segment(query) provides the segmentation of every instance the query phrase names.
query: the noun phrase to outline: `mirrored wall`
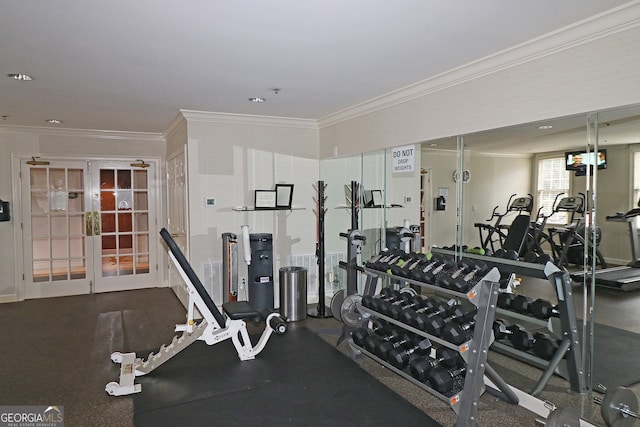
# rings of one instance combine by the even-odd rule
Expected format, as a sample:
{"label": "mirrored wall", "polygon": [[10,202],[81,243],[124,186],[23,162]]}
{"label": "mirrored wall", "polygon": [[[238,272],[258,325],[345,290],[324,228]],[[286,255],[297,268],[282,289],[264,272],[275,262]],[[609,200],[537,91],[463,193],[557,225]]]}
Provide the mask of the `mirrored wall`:
{"label": "mirrored wall", "polygon": [[[601,376],[613,364],[623,364],[630,355],[622,355],[619,361],[607,360],[597,340],[605,334],[619,333],[622,338],[640,347],[640,315],[635,307],[640,301],[640,292],[613,289],[595,283],[594,275],[585,274],[581,280],[579,274],[633,262],[639,253],[634,250],[637,236],[627,220],[606,220],[637,207],[640,196],[640,163],[636,158],[640,150],[640,106],[633,106],[600,112],[560,118],[421,143],[415,171],[412,175],[393,174],[390,170],[392,149],[343,158],[321,160],[321,177],[327,184],[326,244],[328,266],[333,255],[346,252],[346,241],[338,235],[350,228],[352,217],[345,195],[345,187],[356,181],[365,190],[381,190],[384,200],[382,209],[359,208],[358,225],[368,239],[362,251],[362,260],[366,260],[386,246],[386,229],[409,223],[420,225],[425,253],[435,246],[465,245],[471,248],[486,246],[486,229],[478,224],[489,224],[507,236],[513,221],[518,215],[530,215],[530,222],[539,224],[547,237],[553,233],[557,243],[543,242],[538,249],[549,253],[567,236],[565,228],[582,227],[583,250],[569,250],[560,268],[578,274],[571,283],[572,296],[582,339],[583,366],[585,374],[585,392],[577,395],[569,393],[563,378],[554,376],[539,397],[577,409],[585,419],[601,422],[599,407],[592,405],[592,391],[600,381],[612,386],[639,383],[640,378],[624,378],[629,384],[621,384],[619,378]],[[514,293],[554,301],[558,296],[553,286],[546,280],[520,278],[521,284],[514,289]],[[489,357],[495,365],[505,364],[504,376],[510,384],[526,391],[534,381],[499,355]],[[557,207],[564,197],[582,198],[582,207],[572,211]],[[519,198],[531,199],[532,205],[526,208],[511,205]],[[588,163],[589,151],[594,153],[593,166],[574,166],[575,161]],[[332,277],[340,277],[339,268],[335,267],[332,271]],[[519,253],[521,260],[526,254],[526,245]]]}

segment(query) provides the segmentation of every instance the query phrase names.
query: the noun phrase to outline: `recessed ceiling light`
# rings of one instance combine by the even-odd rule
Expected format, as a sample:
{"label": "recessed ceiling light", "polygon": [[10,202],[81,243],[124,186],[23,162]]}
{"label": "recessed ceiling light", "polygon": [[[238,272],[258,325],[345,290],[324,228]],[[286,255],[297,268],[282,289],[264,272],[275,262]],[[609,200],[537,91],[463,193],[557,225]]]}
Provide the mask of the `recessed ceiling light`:
{"label": "recessed ceiling light", "polygon": [[554,127],[551,125],[542,125],[538,126],[538,129],[541,130],[546,130],[551,129]]}
{"label": "recessed ceiling light", "polygon": [[261,97],[251,97],[253,98],[249,98],[250,103],[251,102],[258,103],[262,103],[266,101],[266,99]]}
{"label": "recessed ceiling light", "polygon": [[30,76],[31,75],[16,73],[9,73],[11,74],[7,74],[7,76],[13,79],[21,81],[30,81],[34,79]]}
{"label": "recessed ceiling light", "polygon": [[54,124],[59,124],[63,123],[63,121],[56,119],[50,119],[46,120],[47,123]]}

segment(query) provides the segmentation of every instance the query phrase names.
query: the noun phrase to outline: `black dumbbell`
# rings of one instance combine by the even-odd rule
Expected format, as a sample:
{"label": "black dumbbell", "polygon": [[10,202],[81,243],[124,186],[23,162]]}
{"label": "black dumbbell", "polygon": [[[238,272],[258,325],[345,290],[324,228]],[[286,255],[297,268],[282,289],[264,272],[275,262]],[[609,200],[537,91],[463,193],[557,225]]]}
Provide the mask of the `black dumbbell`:
{"label": "black dumbbell", "polygon": [[428,271],[437,266],[441,263],[441,257],[436,254],[427,254],[424,261],[413,268],[410,273],[408,277],[413,280],[420,281],[424,281],[423,275]]}
{"label": "black dumbbell", "polygon": [[376,333],[371,334],[365,338],[364,343],[364,348],[371,353],[375,354],[375,350],[379,342],[390,339],[394,339],[400,337],[401,333],[397,328],[391,327],[380,331]]}
{"label": "black dumbbell", "polygon": [[437,316],[433,316],[426,322],[424,330],[430,335],[441,336],[442,330],[445,325],[450,322],[455,321],[462,323],[467,322],[473,319],[477,311],[475,307],[460,305],[456,305],[447,313],[447,317]]}
{"label": "black dumbbell", "polygon": [[391,300],[387,299],[382,300],[378,300],[374,305],[376,310],[377,311],[385,315],[392,305],[398,305],[402,303],[405,303],[409,301],[413,298],[413,295],[407,292],[402,292],[398,291],[398,297]]}
{"label": "black dumbbell", "polygon": [[362,348],[364,345],[365,339],[370,335],[374,333],[382,333],[386,327],[388,329],[388,324],[385,320],[381,319],[375,319],[372,321],[372,325],[371,329],[363,328],[356,328],[351,334],[354,343]]}
{"label": "black dumbbell", "polygon": [[379,312],[381,309],[381,305],[389,301],[394,301],[404,297],[401,292],[390,288],[383,288],[380,294],[376,297],[368,295],[363,296],[361,303],[363,306]]}
{"label": "black dumbbell", "polygon": [[389,250],[385,251],[382,251],[370,259],[369,261],[365,262],[365,266],[372,269],[378,270],[382,270],[384,265],[384,269],[386,269],[386,262],[391,258],[392,254]]}
{"label": "black dumbbell", "polygon": [[531,252],[527,252],[523,258],[523,261],[531,263],[541,264],[545,264],[548,262],[553,260],[551,256],[549,254],[541,253],[543,254],[538,254],[538,253],[534,251],[529,251]]}
{"label": "black dumbbell", "polygon": [[450,269],[455,268],[457,264],[453,258],[442,258],[439,265],[424,273],[422,281],[428,284],[435,285],[440,275],[447,273]]}
{"label": "black dumbbell", "polygon": [[[378,356],[381,360],[388,360],[390,356],[390,352],[396,350],[400,350],[403,348],[408,348],[413,344],[417,343],[415,335],[405,331],[400,334],[399,337],[386,340],[381,340],[376,343],[374,350],[374,354]],[[418,339],[422,339],[420,336]]]}
{"label": "black dumbbell", "polygon": [[517,295],[513,300],[511,304],[511,309],[519,313],[523,314],[527,314],[533,301],[532,298],[522,295]]}
{"label": "black dumbbell", "polygon": [[393,272],[397,272],[399,268],[402,268],[406,263],[410,261],[411,255],[403,251],[401,251],[390,261],[388,267],[385,272],[389,274],[396,274]]}
{"label": "black dumbbell", "polygon": [[406,324],[411,325],[412,320],[416,317],[418,313],[428,313],[433,311],[441,302],[440,300],[432,297],[428,297],[423,299],[421,306],[418,308],[409,307],[405,307],[397,319]]}
{"label": "black dumbbell", "polygon": [[464,384],[464,376],[466,372],[466,367],[463,366],[452,369],[448,369],[442,366],[434,367],[429,374],[427,380],[430,386],[435,390],[444,395],[450,396],[454,391],[461,389]]}
{"label": "black dumbbell", "polygon": [[501,292],[498,296],[497,302],[497,306],[500,308],[507,310],[511,310],[512,308],[512,303],[516,295],[512,293],[505,292]]}
{"label": "black dumbbell", "polygon": [[411,296],[407,299],[402,300],[391,303],[386,303],[382,308],[382,313],[397,320],[400,316],[404,309],[409,309],[413,308],[417,309],[421,307],[425,300],[420,296],[416,295],[415,296]]}
{"label": "black dumbbell", "polygon": [[472,262],[473,267],[463,275],[457,277],[452,280],[446,277],[441,280],[440,286],[447,289],[462,293],[466,292],[473,287],[486,272],[488,269],[487,265],[481,261]]}
{"label": "black dumbbell", "polygon": [[529,305],[529,312],[537,318],[542,319],[547,319],[553,316],[559,316],[559,311],[557,306],[553,306],[550,301],[543,299],[538,299]]}
{"label": "black dumbbell", "polygon": [[387,361],[396,368],[401,369],[405,368],[409,363],[412,355],[423,356],[428,355],[431,349],[431,342],[427,339],[419,337],[419,341],[415,342],[413,346],[402,348],[395,348],[388,353]]}
{"label": "black dumbbell", "polygon": [[380,271],[387,271],[391,265],[395,264],[402,256],[407,254],[404,251],[396,250],[391,251],[383,257],[378,260],[370,267]]}
{"label": "black dumbbell", "polygon": [[511,249],[507,250],[500,248],[493,254],[494,257],[513,260],[517,260],[519,259],[519,255],[517,251]]}
{"label": "black dumbbell", "polygon": [[387,269],[386,272],[389,274],[398,275],[399,271],[408,263],[412,261],[411,260],[410,255],[405,253],[405,254],[400,256],[395,262],[390,264]]}
{"label": "black dumbbell", "polygon": [[465,323],[451,322],[445,325],[442,329],[441,334],[441,338],[456,345],[459,345],[467,341],[472,337],[474,329],[475,324],[475,320],[473,319]]}
{"label": "black dumbbell", "polygon": [[513,334],[509,338],[512,346],[518,350],[526,352],[532,350],[535,352],[536,343],[540,340],[538,350],[539,354],[537,353],[539,357],[549,360],[557,350],[558,348],[556,344],[548,334],[538,333],[535,335],[521,327],[518,329],[513,331]]}
{"label": "black dumbbell", "polygon": [[[513,347],[521,351],[528,351],[532,349],[535,343],[535,339],[532,333],[521,327],[520,328],[512,330],[512,334],[509,339]],[[513,326],[519,326],[518,324]]]}
{"label": "black dumbbell", "polygon": [[411,361],[409,367],[410,374],[415,378],[422,382],[426,382],[429,374],[434,367],[441,366],[448,368],[455,368],[462,365],[463,361],[458,351],[447,347],[439,347],[436,351],[436,358],[424,357],[416,358]]}
{"label": "black dumbbell", "polygon": [[410,278],[412,277],[413,270],[414,270],[420,266],[425,264],[429,262],[425,254],[421,253],[409,253],[409,259],[400,267],[396,267],[395,271],[392,267],[392,272],[393,274],[401,277]]}
{"label": "black dumbbell", "polygon": [[512,338],[520,333],[525,331],[525,328],[518,324],[509,325],[508,321],[501,319],[495,319],[493,325],[494,338],[498,341],[506,338],[513,343]]}
{"label": "black dumbbell", "polygon": [[518,252],[512,249],[509,249],[504,252],[501,257],[505,259],[518,261],[517,260],[519,259],[519,255]]}
{"label": "black dumbbell", "polygon": [[460,260],[456,265],[448,270],[437,279],[435,285],[440,287],[447,288],[446,284],[447,285],[453,282],[458,277],[462,276],[473,268],[473,263],[469,259],[465,258]]}
{"label": "black dumbbell", "polygon": [[451,309],[451,305],[443,301],[435,307],[429,311],[423,311],[417,310],[416,315],[409,320],[408,324],[422,331],[426,331],[427,324],[432,317],[437,316],[444,316],[448,314]]}
{"label": "black dumbbell", "polygon": [[558,350],[559,348],[559,340],[553,339],[548,333],[537,332],[534,336],[535,341],[533,347],[533,352],[538,356],[543,359],[547,360],[551,360]]}

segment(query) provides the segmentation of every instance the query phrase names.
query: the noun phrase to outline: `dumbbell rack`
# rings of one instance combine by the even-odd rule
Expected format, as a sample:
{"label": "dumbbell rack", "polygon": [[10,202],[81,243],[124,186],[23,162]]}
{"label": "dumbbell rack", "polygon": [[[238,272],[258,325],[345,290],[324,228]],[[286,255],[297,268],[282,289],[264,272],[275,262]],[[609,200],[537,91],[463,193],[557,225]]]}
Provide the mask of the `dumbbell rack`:
{"label": "dumbbell rack", "polygon": [[458,416],[457,426],[477,426],[477,400],[485,390],[484,375],[490,378],[499,390],[498,394],[510,403],[518,404],[519,400],[508,385],[486,362],[488,349],[493,339],[492,329],[499,286],[500,272],[496,269],[492,269],[471,289],[466,293],[457,292],[369,268],[363,267],[367,277],[364,295],[373,295],[377,279],[386,278],[394,279],[431,289],[436,293],[445,294],[467,301],[477,307],[476,321],[472,338],[461,345],[456,345],[438,337],[429,334],[383,314],[358,304],[358,309],[363,315],[363,321],[367,321],[371,316],[385,320],[415,334],[422,336],[439,345],[451,348],[459,352],[466,365],[466,370],[463,390],[451,396],[447,396],[442,394],[357,345],[350,338],[349,343],[354,350],[367,356],[436,397],[448,403],[452,409]]}
{"label": "dumbbell rack", "polygon": [[[581,349],[577,323],[575,307],[572,296],[571,280],[568,272],[561,270],[551,262],[544,264],[537,264],[473,254],[464,254],[465,258],[481,260],[490,266],[496,268],[503,273],[513,273],[523,276],[543,279],[547,279],[554,288],[557,296],[559,317],[553,317],[546,321],[530,316],[499,308],[496,309],[496,314],[503,318],[513,319],[524,322],[530,325],[547,329],[551,336],[561,338],[561,342],[558,349],[549,361],[497,341],[492,344],[491,349],[544,370],[530,394],[535,397],[540,394],[554,373],[568,380],[572,391],[576,393],[584,392],[584,376],[581,367]],[[453,252],[433,247],[432,252],[452,256]]]}

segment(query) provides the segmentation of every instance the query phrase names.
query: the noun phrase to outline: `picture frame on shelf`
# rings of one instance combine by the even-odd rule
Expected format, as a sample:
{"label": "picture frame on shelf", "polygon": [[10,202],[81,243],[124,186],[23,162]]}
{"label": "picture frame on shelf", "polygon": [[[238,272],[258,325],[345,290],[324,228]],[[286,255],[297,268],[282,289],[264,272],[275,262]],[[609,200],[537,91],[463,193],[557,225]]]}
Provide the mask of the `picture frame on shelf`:
{"label": "picture frame on shelf", "polygon": [[272,190],[255,190],[254,204],[254,208],[257,210],[276,209],[276,191]]}
{"label": "picture frame on shelf", "polygon": [[372,204],[373,207],[383,207],[384,203],[381,190],[371,190],[371,194]]}
{"label": "picture frame on shelf", "polygon": [[294,185],[292,184],[276,184],[275,188],[276,198],[276,208],[281,209],[291,209],[293,193]]}

